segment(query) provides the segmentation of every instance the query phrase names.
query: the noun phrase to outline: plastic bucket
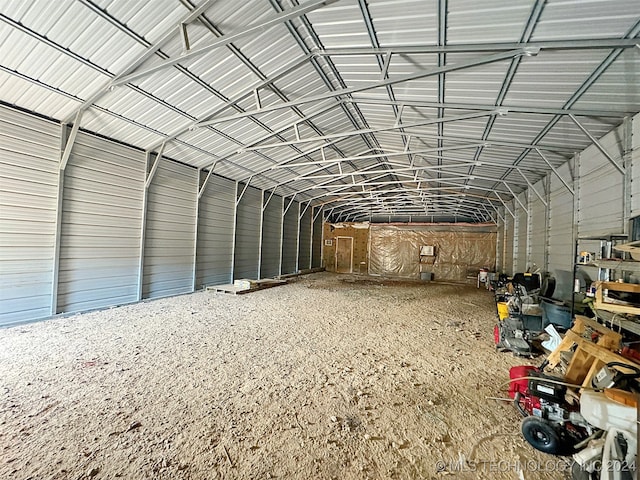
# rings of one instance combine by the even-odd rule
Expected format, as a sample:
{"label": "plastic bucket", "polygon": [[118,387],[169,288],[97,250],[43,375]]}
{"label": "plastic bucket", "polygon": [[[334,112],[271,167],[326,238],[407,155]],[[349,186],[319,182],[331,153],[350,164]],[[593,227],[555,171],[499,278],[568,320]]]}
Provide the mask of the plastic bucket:
{"label": "plastic bucket", "polygon": [[498,314],[500,320],[503,320],[509,316],[508,306],[506,302],[497,302],[497,306]]}
{"label": "plastic bucket", "polygon": [[484,283],[487,281],[488,275],[488,270],[484,269],[480,269],[479,273],[479,277],[478,279],[480,283]]}

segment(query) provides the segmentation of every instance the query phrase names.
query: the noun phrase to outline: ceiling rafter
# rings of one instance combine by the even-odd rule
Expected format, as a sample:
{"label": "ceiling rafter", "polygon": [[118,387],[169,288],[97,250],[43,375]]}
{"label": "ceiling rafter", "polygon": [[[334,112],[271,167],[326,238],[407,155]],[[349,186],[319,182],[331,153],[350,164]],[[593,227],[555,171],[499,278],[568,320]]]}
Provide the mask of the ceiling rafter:
{"label": "ceiling rafter", "polygon": [[[437,0],[431,4],[358,0],[247,0],[234,11],[213,0],[181,0],[159,12],[145,4],[146,23],[137,22],[125,0],[105,4],[92,0],[76,0],[83,6],[73,14],[93,32],[108,34],[103,47],[79,42],[68,12],[50,7],[46,0],[35,0],[27,10],[9,2],[2,11],[4,41],[24,40],[31,48],[13,49],[0,62],[0,73],[4,82],[0,101],[52,117],[70,123],[78,111],[92,110],[82,121],[97,133],[153,152],[164,145],[163,155],[205,171],[209,179],[214,172],[315,209],[326,203],[339,218],[365,219],[378,213],[470,221],[506,218],[531,207],[517,197],[527,190],[544,204],[549,191],[537,187],[543,177],[556,174],[571,193],[571,181],[561,177],[561,166],[589,144],[597,145],[615,169],[624,167],[598,138],[640,110],[636,88],[619,88],[609,96],[603,94],[618,85],[638,85],[640,16],[633,16],[633,0],[594,1],[588,14],[575,6],[561,12],[543,0],[531,0],[504,11],[505,27],[487,34],[495,12],[487,6]],[[39,104],[22,100],[19,91],[38,92]],[[607,17],[592,30],[582,28],[596,15]],[[51,56],[42,65],[33,50]],[[116,68],[114,51],[124,55]],[[413,17],[398,28],[398,18],[407,18]],[[471,22],[461,30],[459,20]]]}
{"label": "ceiling rafter", "polygon": [[286,102],[265,107],[259,110],[248,111],[240,114],[216,118],[203,122],[196,123],[195,127],[202,127],[231,121],[249,116],[253,116],[304,104],[353,94],[386,86],[438,75],[447,72],[467,69],[482,65],[502,61],[520,55],[526,55],[525,49],[517,49],[515,50],[479,57],[475,59],[457,64],[453,64],[433,69],[418,71],[410,74],[378,81],[364,86],[343,88],[321,94],[301,98],[294,101]]}
{"label": "ceiling rafter", "polygon": [[[536,25],[543,11],[546,4],[546,0],[536,0],[532,7],[523,32],[520,38],[520,43],[528,43],[532,36]],[[516,57],[511,60],[504,78],[499,92],[494,104],[498,107],[501,107],[508,93],[517,71],[523,57]],[[489,137],[496,121],[496,117],[489,117],[482,135],[482,140],[487,140]],[[479,147],[475,152],[474,159],[476,161],[480,160],[483,152],[483,147]],[[475,166],[469,168],[469,174],[473,173]]]}

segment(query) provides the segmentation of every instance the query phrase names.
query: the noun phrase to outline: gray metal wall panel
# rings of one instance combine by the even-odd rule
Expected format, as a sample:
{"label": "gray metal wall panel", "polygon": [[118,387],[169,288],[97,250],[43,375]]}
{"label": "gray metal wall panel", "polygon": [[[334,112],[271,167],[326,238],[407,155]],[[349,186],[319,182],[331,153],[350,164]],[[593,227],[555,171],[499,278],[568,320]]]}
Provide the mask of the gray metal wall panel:
{"label": "gray metal wall panel", "polygon": [[[514,253],[515,231],[515,222],[513,218],[506,209],[504,213],[505,217],[505,229],[504,258],[503,270],[506,274],[510,275],[514,273]],[[513,213],[513,204],[506,203]]]}
{"label": "gray metal wall panel", "polygon": [[[533,191],[529,191],[529,206],[531,214],[530,249],[530,254],[529,265],[532,271],[539,269],[543,272],[546,268],[545,263],[545,253],[547,246],[547,234],[548,230],[546,221],[547,215],[546,207],[544,204]],[[545,194],[544,184],[544,180],[535,183],[534,187],[543,198]]]}
{"label": "gray metal wall panel", "polygon": [[496,272],[504,272],[504,265],[505,231],[505,222],[499,216],[497,219],[497,230],[496,253]]}
{"label": "gray metal wall panel", "polygon": [[197,288],[207,285],[217,285],[230,283],[233,259],[232,255],[233,245],[233,220],[235,196],[235,182],[212,174],[200,200],[197,248]]}
{"label": "gray metal wall panel", "polygon": [[632,169],[631,200],[631,218],[640,215],[640,114],[636,114],[632,120],[632,151],[631,155],[632,163]]}
{"label": "gray metal wall panel", "polygon": [[312,210],[310,206],[309,206],[304,213],[300,220],[299,242],[298,249],[298,253],[299,257],[298,264],[300,270],[311,268],[311,236]]}
{"label": "gray metal wall panel", "polygon": [[[282,207],[283,203],[283,198],[274,195],[267,205],[263,213],[263,226],[261,252],[261,260],[260,277],[265,278],[274,277],[279,275],[279,271],[281,248]],[[265,203],[268,199],[269,193],[265,191],[264,196]]]}
{"label": "gray metal wall panel", "polygon": [[[516,253],[516,258],[514,267],[516,271],[514,273],[527,271],[528,263],[528,245],[527,222],[528,220],[526,211],[516,202],[514,214],[515,213],[517,217],[517,234],[515,247]],[[526,195],[520,194],[518,197],[523,204],[527,207],[527,202]]]}
{"label": "gray metal wall panel", "polygon": [[15,322],[50,316],[53,274],[53,265],[56,223],[58,169],[60,154],[60,126],[30,115],[0,106],[0,325],[7,325]]}
{"label": "gray metal wall panel", "polygon": [[[294,273],[296,271],[297,249],[298,227],[298,220],[299,204],[295,201],[287,211],[284,218],[283,231],[282,258],[282,274]],[[290,200],[285,200],[285,208]]]}
{"label": "gray metal wall panel", "polygon": [[317,215],[315,221],[313,222],[312,255],[312,268],[318,268],[322,266],[322,246],[323,224],[323,213],[316,210],[314,210],[314,215]]}
{"label": "gray metal wall panel", "polygon": [[[573,214],[573,205],[574,201],[573,196],[558,178],[555,174],[551,176],[550,187],[549,218],[548,251],[548,255],[549,271],[553,273],[555,271],[572,271],[574,249],[573,230],[574,225]],[[558,172],[567,183],[571,184],[571,177],[569,165],[565,164],[558,168]]]}
{"label": "gray metal wall panel", "polygon": [[[262,192],[256,188],[248,187],[237,207],[234,266],[234,279],[257,279],[258,275],[261,207],[262,202],[261,198]],[[238,188],[240,193],[244,187],[241,183]]]}
{"label": "gray metal wall panel", "polygon": [[[579,237],[592,236],[622,232],[624,228],[623,221],[623,176],[593,144],[580,154],[579,185],[580,198],[578,216],[578,225]],[[600,143],[609,154],[616,160],[619,165],[623,165],[623,128],[619,127],[600,139]]]}
{"label": "gray metal wall panel", "polygon": [[198,186],[198,171],[185,165],[162,158],[148,190],[143,273],[143,298],[154,298],[185,293],[192,291],[194,247],[195,237],[195,215]]}
{"label": "gray metal wall panel", "polygon": [[142,201],[145,170],[145,156],[143,152],[90,135],[79,132],[65,172],[61,233],[60,262],[58,290],[58,312],[80,311],[136,301],[137,293]]}

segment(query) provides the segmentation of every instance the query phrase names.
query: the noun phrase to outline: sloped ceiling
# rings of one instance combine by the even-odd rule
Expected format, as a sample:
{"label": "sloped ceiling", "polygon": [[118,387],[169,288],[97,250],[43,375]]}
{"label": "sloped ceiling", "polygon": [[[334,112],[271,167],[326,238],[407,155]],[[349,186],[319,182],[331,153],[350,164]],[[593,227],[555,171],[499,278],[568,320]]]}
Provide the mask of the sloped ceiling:
{"label": "sloped ceiling", "polygon": [[364,220],[380,216],[435,221],[491,221],[506,202],[623,121],[624,117],[640,111],[640,4],[635,0],[331,0],[298,2],[294,0],[149,0],[143,3],[124,0],[0,1],[0,100],[185,163],[301,201],[323,206],[333,220]]}

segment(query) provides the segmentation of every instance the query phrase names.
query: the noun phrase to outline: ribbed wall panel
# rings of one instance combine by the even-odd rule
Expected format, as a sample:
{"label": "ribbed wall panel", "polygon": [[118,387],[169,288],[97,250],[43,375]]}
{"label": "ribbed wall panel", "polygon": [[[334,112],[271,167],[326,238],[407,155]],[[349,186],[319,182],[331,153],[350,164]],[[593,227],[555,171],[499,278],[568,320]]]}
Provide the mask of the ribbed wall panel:
{"label": "ribbed wall panel", "polygon": [[[246,190],[237,208],[234,266],[234,279],[258,279],[260,227],[261,207],[262,202],[261,197],[262,194],[260,190],[250,187]],[[245,185],[240,184],[238,188],[240,193]]]}
{"label": "ribbed wall panel", "polygon": [[148,190],[143,274],[143,298],[155,298],[186,293],[192,291],[195,238],[196,202],[198,187],[198,171],[185,165],[162,158]]}
{"label": "ribbed wall panel", "polygon": [[299,239],[298,254],[299,258],[298,265],[299,270],[308,269],[311,267],[311,235],[312,211],[311,207],[308,207],[300,219],[299,234]]}
{"label": "ribbed wall panel", "polygon": [[[298,202],[294,202],[287,211],[284,218],[283,231],[282,256],[282,275],[296,272],[297,256],[298,222],[299,206]],[[290,200],[285,199],[285,208]]]}
{"label": "ribbed wall panel", "polygon": [[[541,200],[533,191],[529,191],[529,206],[531,217],[530,246],[530,259],[529,261],[532,271],[539,269],[543,272],[546,268],[545,261],[545,254],[547,246],[547,214],[545,205]],[[544,198],[545,192],[544,181],[537,182],[534,186],[537,192]]]}
{"label": "ribbed wall panel", "polygon": [[497,223],[497,230],[496,253],[496,272],[504,272],[504,264],[505,228],[505,222],[498,216]]}
{"label": "ribbed wall panel", "polygon": [[317,215],[313,223],[312,242],[312,268],[318,268],[322,266],[321,255],[322,257],[322,245],[323,223],[323,212],[318,213],[317,210],[314,210],[314,215]]}
{"label": "ribbed wall panel", "polygon": [[199,207],[197,255],[197,276],[196,287],[200,288],[207,285],[227,284],[231,281],[233,240],[233,221],[235,194],[235,182],[212,174],[201,197]]}
{"label": "ribbed wall panel", "polygon": [[[552,273],[559,270],[566,271],[572,271],[574,249],[573,231],[574,225],[574,218],[573,214],[574,202],[573,196],[554,173],[551,178],[550,185],[548,255],[549,271]],[[565,164],[558,168],[558,172],[568,184],[572,184],[569,166]]]}
{"label": "ribbed wall panel", "polygon": [[0,326],[24,320],[46,317],[51,314],[54,247],[55,243],[58,170],[60,154],[60,126],[33,116],[0,106]]}
{"label": "ribbed wall panel", "polygon": [[[579,187],[580,195],[578,218],[579,237],[603,235],[614,233],[620,233],[624,231],[623,218],[624,207],[623,198],[623,176],[598,149],[594,144],[583,151],[580,155],[580,183]],[[600,144],[619,165],[623,165],[624,141],[623,127],[619,127],[600,139]]]}
{"label": "ribbed wall panel", "polygon": [[[506,274],[510,275],[514,273],[514,251],[515,229],[515,222],[513,217],[505,209],[505,227],[506,231],[504,249],[504,262],[503,269]],[[513,213],[513,201],[509,207]]]}
{"label": "ribbed wall panel", "polygon": [[[528,245],[527,222],[528,220],[526,211],[522,209],[519,203],[515,202],[515,209],[514,213],[516,214],[517,218],[516,258],[514,267],[515,269],[515,273],[527,271],[528,263]],[[527,206],[526,196],[521,193],[518,197],[523,204]]]}
{"label": "ribbed wall panel", "polygon": [[631,185],[631,218],[640,215],[640,113],[632,118],[632,138],[631,142],[632,146],[631,158],[632,162],[632,173],[633,181]]}
{"label": "ribbed wall panel", "polygon": [[[269,201],[263,213],[263,224],[261,254],[261,260],[260,277],[265,278],[274,277],[279,275],[279,269],[281,249],[281,235],[283,198],[274,195]],[[264,192],[264,202],[268,200],[269,196],[269,192]]]}
{"label": "ribbed wall panel", "polygon": [[78,133],[65,173],[61,232],[60,265],[58,281],[58,312],[74,312],[137,301],[138,270],[142,214],[142,198],[145,170],[145,156],[143,152],[92,135]]}

